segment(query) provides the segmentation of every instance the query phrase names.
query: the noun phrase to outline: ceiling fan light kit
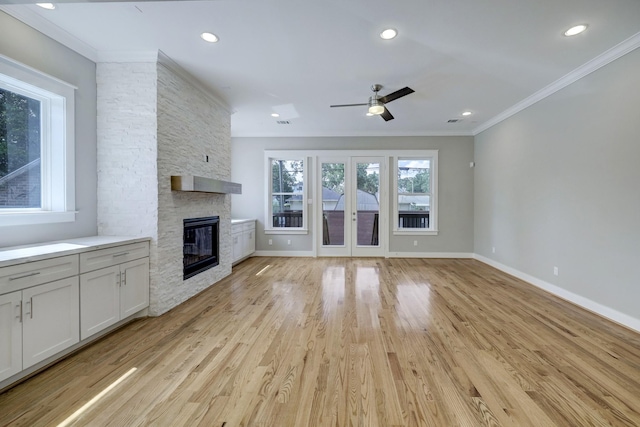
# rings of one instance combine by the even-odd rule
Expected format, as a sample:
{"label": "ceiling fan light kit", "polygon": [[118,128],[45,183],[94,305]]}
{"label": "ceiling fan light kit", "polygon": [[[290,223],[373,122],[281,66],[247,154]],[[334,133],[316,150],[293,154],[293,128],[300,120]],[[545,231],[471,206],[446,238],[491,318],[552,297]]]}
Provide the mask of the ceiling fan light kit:
{"label": "ceiling fan light kit", "polygon": [[370,89],[374,92],[374,95],[370,97],[368,103],[354,104],[348,104],[332,105],[329,107],[340,107],[363,106],[368,106],[368,111],[367,115],[379,115],[386,121],[393,120],[394,118],[385,105],[390,102],[415,92],[411,88],[407,87],[381,97],[377,94],[382,88],[383,86],[379,84],[373,84]]}
{"label": "ceiling fan light kit", "polygon": [[372,97],[370,100],[369,105],[368,112],[374,115],[380,115],[384,112],[385,108],[378,100]]}

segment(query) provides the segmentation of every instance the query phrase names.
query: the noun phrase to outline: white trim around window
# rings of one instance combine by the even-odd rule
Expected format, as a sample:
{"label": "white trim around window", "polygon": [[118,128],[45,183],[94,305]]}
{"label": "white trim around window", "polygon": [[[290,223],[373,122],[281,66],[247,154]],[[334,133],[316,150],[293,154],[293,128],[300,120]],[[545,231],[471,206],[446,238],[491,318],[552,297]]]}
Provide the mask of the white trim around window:
{"label": "white trim around window", "polygon": [[[300,152],[288,151],[265,151],[265,194],[267,195],[265,209],[265,234],[286,234],[290,235],[301,234],[308,234],[309,213],[308,204],[308,200],[309,170],[311,162],[311,157],[300,155]],[[277,188],[280,190],[274,194],[273,171],[272,169],[273,161],[294,162],[300,162],[302,165],[301,177],[296,180],[296,184],[301,184],[302,188],[296,188],[289,191],[283,191],[283,188]],[[293,203],[295,198],[296,207],[295,211],[300,212],[300,216],[294,215],[296,220],[301,222],[300,226],[283,225],[282,227],[276,227],[273,225],[274,219],[274,206],[273,204],[274,196],[279,196],[283,199],[288,196],[288,203]],[[301,196],[299,201],[296,196]]]}
{"label": "white trim around window", "polygon": [[[401,154],[403,155],[393,157],[393,170],[392,174],[393,178],[392,188],[393,200],[393,209],[391,219],[393,222],[393,235],[438,235],[438,150],[417,150]],[[414,160],[418,161],[425,160],[429,160],[429,183],[430,191],[419,194],[429,196],[428,227],[420,228],[413,228],[409,227],[405,228],[400,227],[399,194],[398,186],[399,162],[403,160]]]}
{"label": "white trim around window", "polygon": [[0,226],[8,226],[68,222],[75,222],[75,122],[75,93],[76,87],[4,56],[0,55],[0,87],[41,101],[41,207],[36,209],[32,208],[16,209],[0,208]]}

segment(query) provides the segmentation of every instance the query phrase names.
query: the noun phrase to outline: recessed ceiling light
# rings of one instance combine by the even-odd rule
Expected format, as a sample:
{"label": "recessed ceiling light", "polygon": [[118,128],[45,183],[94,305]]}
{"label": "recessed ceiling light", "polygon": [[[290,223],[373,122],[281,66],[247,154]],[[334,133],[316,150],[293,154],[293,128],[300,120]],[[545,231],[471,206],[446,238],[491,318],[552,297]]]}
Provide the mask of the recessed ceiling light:
{"label": "recessed ceiling light", "polygon": [[219,38],[214,34],[206,32],[205,32],[201,34],[201,38],[206,41],[212,43],[218,42],[219,40]]}
{"label": "recessed ceiling light", "polygon": [[572,27],[565,31],[564,34],[566,36],[574,36],[583,32],[587,29],[588,25],[586,24],[581,24]]}
{"label": "recessed ceiling light", "polygon": [[472,114],[472,112],[470,111],[466,111],[462,113],[462,116],[468,116]]}
{"label": "recessed ceiling light", "polygon": [[55,5],[52,3],[36,3],[36,5],[42,8],[46,9],[51,10],[55,9]]}
{"label": "recessed ceiling light", "polygon": [[385,40],[389,40],[394,38],[397,36],[397,32],[395,29],[389,28],[391,29],[386,29],[380,33],[380,37]]}
{"label": "recessed ceiling light", "polygon": [[279,117],[281,116],[277,113],[272,113],[271,116],[275,118]]}

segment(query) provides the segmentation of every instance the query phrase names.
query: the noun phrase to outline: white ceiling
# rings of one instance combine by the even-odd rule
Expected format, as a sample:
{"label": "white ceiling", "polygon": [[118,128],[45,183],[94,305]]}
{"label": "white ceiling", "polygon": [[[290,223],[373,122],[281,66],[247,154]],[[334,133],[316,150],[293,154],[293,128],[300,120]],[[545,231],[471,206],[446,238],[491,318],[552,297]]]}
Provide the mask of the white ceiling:
{"label": "white ceiling", "polygon": [[[105,3],[61,3],[52,12],[32,5],[7,5],[2,8],[94,60],[115,55],[135,55],[160,50],[220,96],[232,108],[232,136],[419,135],[470,135],[490,125],[516,105],[629,38],[637,39],[640,32],[640,0],[334,0],[316,1],[292,0],[218,0],[212,1],[111,2]],[[328,108],[332,104],[367,102],[373,83],[383,84],[381,96],[409,85],[416,92],[386,105],[396,119],[385,123],[380,117],[365,117],[366,107]],[[590,24],[586,32],[570,39],[561,32],[578,22]],[[379,32],[388,27],[396,28],[400,35],[389,42],[379,38]],[[216,33],[221,40],[215,44],[206,43],[198,36],[204,31]],[[446,123],[467,109],[475,113],[454,124]],[[275,119],[269,114],[280,111],[282,117]],[[289,120],[289,125],[276,124],[276,120]]]}

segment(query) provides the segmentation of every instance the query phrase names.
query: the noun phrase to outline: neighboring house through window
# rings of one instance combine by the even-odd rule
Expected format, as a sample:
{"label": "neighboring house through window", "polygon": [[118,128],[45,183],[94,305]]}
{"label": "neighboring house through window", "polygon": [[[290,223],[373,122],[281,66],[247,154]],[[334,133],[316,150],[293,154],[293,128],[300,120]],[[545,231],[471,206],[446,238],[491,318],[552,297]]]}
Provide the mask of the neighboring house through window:
{"label": "neighboring house through window", "polygon": [[73,115],[75,88],[54,78],[0,56],[0,226],[71,221],[75,220]]}
{"label": "neighboring house through window", "polygon": [[437,151],[425,152],[426,156],[414,157],[394,157],[395,169],[394,223],[394,233],[399,234],[437,234]]}
{"label": "neighboring house through window", "polygon": [[306,208],[306,199],[305,158],[278,158],[268,157],[268,163],[269,167],[268,172],[269,197],[268,216],[265,231],[277,232],[277,230],[285,230],[289,232],[297,230],[302,231],[307,229]]}

